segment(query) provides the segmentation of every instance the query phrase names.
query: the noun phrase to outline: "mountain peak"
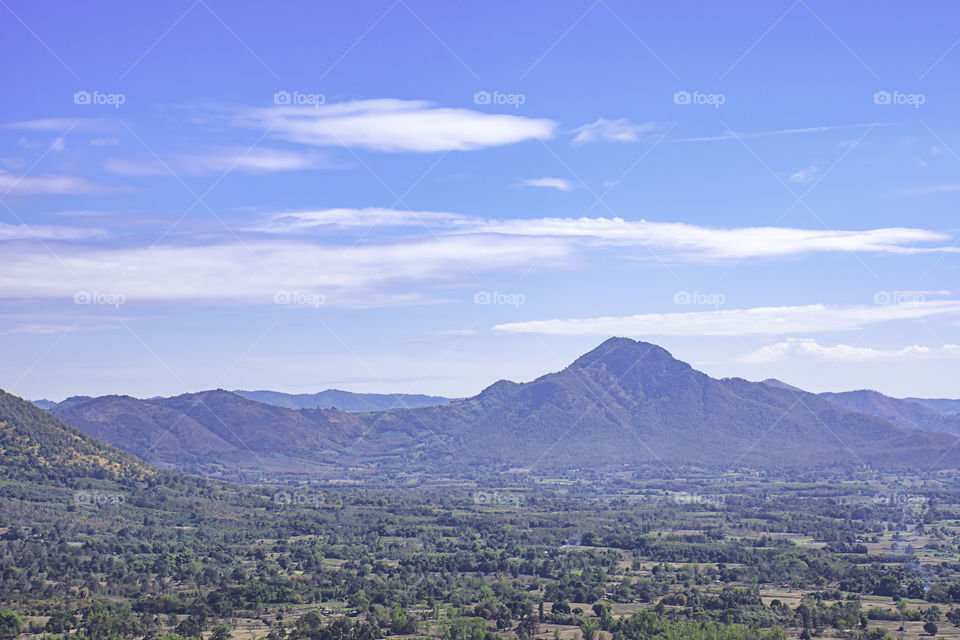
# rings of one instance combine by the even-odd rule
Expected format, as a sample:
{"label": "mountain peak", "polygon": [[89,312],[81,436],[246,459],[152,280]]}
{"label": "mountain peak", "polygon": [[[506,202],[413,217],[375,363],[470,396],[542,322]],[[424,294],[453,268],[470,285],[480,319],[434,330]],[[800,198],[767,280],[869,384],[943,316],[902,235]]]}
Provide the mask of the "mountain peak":
{"label": "mountain peak", "polygon": [[635,361],[641,358],[648,358],[652,357],[663,360],[672,360],[678,362],[663,348],[653,344],[622,337],[613,337],[606,340],[597,347],[576,359],[569,367],[575,369],[583,369],[599,364],[612,365]]}
{"label": "mountain peak", "polygon": [[798,387],[791,385],[780,380],[775,378],[769,378],[762,381],[762,384],[768,386],[787,390],[799,392],[803,390]]}

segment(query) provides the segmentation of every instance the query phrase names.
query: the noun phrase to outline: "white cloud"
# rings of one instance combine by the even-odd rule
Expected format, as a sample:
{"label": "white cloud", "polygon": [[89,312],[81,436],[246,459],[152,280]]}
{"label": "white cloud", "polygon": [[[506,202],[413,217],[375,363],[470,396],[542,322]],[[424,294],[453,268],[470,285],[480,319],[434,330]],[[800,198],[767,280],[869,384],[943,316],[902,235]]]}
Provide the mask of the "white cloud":
{"label": "white cloud", "polygon": [[916,345],[890,350],[884,350],[841,344],[825,347],[812,338],[790,338],[784,341],[762,347],[740,359],[743,363],[768,363],[797,357],[833,361],[855,362],[893,359],[897,360],[951,358],[960,357],[960,345],[947,344],[936,348]]}
{"label": "white cloud", "polygon": [[925,187],[911,188],[901,190],[896,193],[900,195],[923,195],[935,193],[960,191],[960,184],[953,183],[955,184],[948,184],[934,185]]}
{"label": "white cloud", "polygon": [[280,106],[246,110],[238,113],[233,120],[235,124],[270,131],[271,135],[297,143],[320,146],[343,146],[389,152],[433,152],[457,150],[472,150],[507,145],[527,140],[553,138],[557,124],[553,121],[512,115],[486,113],[467,109],[435,107],[431,102],[390,99],[375,99],[308,107]]}
{"label": "white cloud", "polygon": [[7,240],[73,240],[94,237],[103,235],[103,231],[96,229],[85,229],[74,227],[45,225],[9,224],[0,222],[0,241]]}
{"label": "white cloud", "polygon": [[190,154],[179,153],[171,156],[166,165],[158,159],[152,158],[146,160],[140,159],[108,158],[103,165],[106,169],[113,172],[128,175],[169,175],[171,171],[191,175],[204,175],[224,173],[228,171],[256,174],[285,171],[327,168],[333,168],[337,166],[326,154],[315,152],[305,152],[271,148],[217,147]]}
{"label": "white cloud", "polygon": [[[911,245],[945,237],[925,230],[896,229],[838,232],[774,228],[713,229],[693,225],[597,218],[486,219],[448,212],[410,211],[371,207],[279,212],[262,217],[242,231],[273,236],[248,236],[249,240],[196,238],[190,246],[163,244],[151,248],[56,245],[56,257],[32,244],[9,248],[9,257],[0,277],[0,298],[61,298],[78,289],[121,292],[129,299],[264,303],[278,289],[322,293],[331,303],[351,306],[430,302],[418,287],[435,285],[459,286],[483,273],[523,269],[532,265],[545,269],[567,268],[579,251],[600,247],[655,246],[660,255],[678,261],[787,256],[807,252],[848,250],[905,253],[922,250]],[[925,302],[920,305],[895,304],[837,309],[820,306],[552,321],[503,326],[503,330],[639,335],[664,331],[664,335],[734,335],[744,331],[775,334],[802,333],[818,323],[833,322],[842,330],[855,318],[854,327],[886,316],[907,318],[951,311],[935,305],[955,304],[949,301]],[[72,240],[94,233],[48,228],[46,239]],[[29,240],[31,228],[7,226],[6,238]],[[890,303],[921,298],[899,292],[885,292]],[[367,234],[372,228],[389,230],[389,234]],[[278,239],[277,234],[296,234],[298,239]]]}
{"label": "white cloud", "polygon": [[448,336],[461,337],[467,337],[477,335],[480,333],[474,329],[449,329],[447,330],[440,330],[432,331],[430,334],[444,337]]}
{"label": "white cloud", "polygon": [[519,186],[532,187],[552,188],[565,192],[569,192],[573,190],[573,185],[568,179],[549,177],[544,177],[540,178],[526,179],[519,182]]}
{"label": "white cloud", "polygon": [[858,231],[797,229],[780,227],[711,228],[688,224],[624,220],[620,218],[578,218],[488,219],[447,212],[408,211],[377,208],[339,208],[313,211],[279,213],[266,218],[263,222],[250,226],[247,230],[279,233],[297,231],[322,226],[341,227],[432,227],[443,233],[467,235],[488,234],[542,238],[564,239],[572,245],[589,246],[644,246],[654,248],[661,259],[696,262],[751,258],[772,258],[820,252],[846,251],[903,254],[930,252],[960,252],[960,248],[947,246],[925,247],[916,244],[949,241],[949,236],[928,230],[903,228],[884,228]]}
{"label": "white cloud", "polygon": [[[746,138],[766,137],[808,133],[822,133],[836,130],[865,128],[879,126],[890,126],[890,123],[872,123],[868,124],[836,125],[810,127],[774,130],[761,132],[737,132],[729,131],[720,135],[682,138],[671,140],[675,142],[696,142],[732,140]],[[845,141],[845,146],[852,147],[857,145],[857,141]]]}
{"label": "white cloud", "polygon": [[960,249],[951,247],[916,247],[912,244],[949,240],[945,234],[921,229],[887,228],[858,231],[817,230],[771,227],[713,228],[687,224],[624,220],[619,218],[542,218],[489,221],[483,225],[483,231],[511,235],[579,238],[599,244],[626,246],[647,246],[668,251],[671,257],[692,261],[790,256],[814,252],[849,251],[905,254],[938,251],[957,253]]}
{"label": "white cloud", "polygon": [[80,131],[106,131],[119,129],[119,122],[107,118],[65,117],[63,118],[48,118],[14,122],[1,125],[5,128],[27,131],[62,133],[67,130]]}
{"label": "white cloud", "polygon": [[600,118],[595,121],[572,130],[577,134],[570,143],[577,145],[601,141],[612,142],[637,142],[641,135],[653,132],[658,128],[652,123],[635,124],[626,119],[610,120]]}
{"label": "white cloud", "polygon": [[53,195],[68,194],[79,195],[105,193],[118,190],[118,189],[89,181],[79,177],[63,175],[40,175],[36,176],[11,174],[0,170],[0,200],[5,195]]}
{"label": "white cloud", "polygon": [[928,252],[960,252],[954,247],[919,247],[915,244],[950,240],[948,235],[923,229],[887,228],[857,231],[817,230],[771,227],[713,228],[687,224],[624,220],[620,218],[578,218],[487,219],[446,212],[407,211],[378,208],[337,208],[333,209],[275,214],[247,230],[274,232],[295,231],[317,226],[356,227],[430,226],[449,233],[464,234],[491,234],[566,239],[572,243],[590,246],[649,246],[662,251],[661,257],[689,261],[776,257],[816,252],[848,251],[904,254]]}
{"label": "white cloud", "polygon": [[526,333],[573,336],[719,336],[778,335],[857,330],[876,323],[900,320],[914,320],[941,315],[960,316],[960,301],[946,300],[911,304],[832,306],[822,304],[673,313],[654,313],[629,316],[542,320],[501,324],[494,327],[496,331],[511,333]]}
{"label": "white cloud", "polygon": [[303,231],[319,227],[348,229],[378,227],[384,228],[407,227],[437,228],[463,225],[478,219],[454,213],[399,210],[373,207],[361,209],[341,208],[287,212],[270,215],[263,221],[243,230],[270,233],[286,233]]}
{"label": "white cloud", "polygon": [[8,261],[0,272],[0,298],[70,299],[77,290],[122,294],[127,302],[148,301],[233,302],[268,305],[279,290],[323,295],[329,306],[356,306],[424,302],[422,294],[408,292],[418,286],[474,281],[475,274],[525,268],[532,264],[555,266],[565,263],[570,252],[567,244],[550,239],[529,239],[482,236],[449,236],[388,243],[347,245],[281,241],[235,242],[188,246],[158,245],[151,248],[94,248],[59,245],[54,248],[56,255],[30,247],[15,246],[6,251]]}
{"label": "white cloud", "polygon": [[819,174],[820,170],[819,166],[812,164],[794,173],[789,176],[790,181],[797,183],[803,183],[810,182],[815,176]]}

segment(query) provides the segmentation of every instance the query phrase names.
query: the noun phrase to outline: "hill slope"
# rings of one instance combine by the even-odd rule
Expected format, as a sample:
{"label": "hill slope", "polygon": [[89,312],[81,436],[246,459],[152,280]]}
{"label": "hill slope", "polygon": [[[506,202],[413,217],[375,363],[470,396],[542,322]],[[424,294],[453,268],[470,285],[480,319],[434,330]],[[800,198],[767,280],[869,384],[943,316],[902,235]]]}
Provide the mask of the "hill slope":
{"label": "hill slope", "polygon": [[51,412],[87,433],[153,463],[207,475],[218,475],[225,468],[254,471],[271,471],[301,468],[301,460],[321,460],[340,443],[349,442],[363,434],[364,426],[350,414],[332,410],[296,411],[255,402],[223,390],[217,390],[166,398],[138,399],[126,396],[81,397],[71,398],[53,407]]}
{"label": "hill slope", "polygon": [[71,477],[83,477],[113,479],[143,479],[155,476],[159,472],[140,460],[109,445],[104,444],[25,400],[0,390],[0,457],[3,461],[0,473],[15,479],[57,479]]}

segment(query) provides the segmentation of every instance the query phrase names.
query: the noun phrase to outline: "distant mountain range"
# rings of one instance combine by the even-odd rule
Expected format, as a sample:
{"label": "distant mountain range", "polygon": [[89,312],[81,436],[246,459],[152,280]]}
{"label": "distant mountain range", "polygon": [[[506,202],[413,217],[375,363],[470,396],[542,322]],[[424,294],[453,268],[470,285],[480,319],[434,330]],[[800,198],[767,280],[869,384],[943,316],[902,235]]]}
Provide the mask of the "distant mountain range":
{"label": "distant mountain range", "polygon": [[333,389],[310,394],[290,394],[265,390],[252,391],[238,390],[233,391],[236,395],[259,402],[290,409],[334,408],[348,412],[365,412],[389,410],[396,408],[415,408],[444,405],[452,401],[452,398],[415,394],[387,394],[357,393]]}
{"label": "distant mountain range", "polygon": [[[657,345],[613,337],[565,368],[527,383],[499,381],[472,398],[432,406],[349,413],[339,409],[298,409],[267,404],[223,390],[144,400],[124,396],[74,397],[51,407],[50,412],[85,432],[158,465],[204,475],[243,479],[262,474],[335,478],[347,473],[444,474],[525,469],[548,471],[581,468],[610,469],[641,465],[695,465],[714,468],[813,467],[821,465],[871,465],[887,467],[960,466],[960,452],[951,418],[913,402],[842,394],[815,395],[776,381],[750,382],[739,378],[716,380],[676,359]],[[271,395],[273,402],[287,401],[301,396]]]}
{"label": "distant mountain range", "polygon": [[[936,406],[947,408],[960,401],[946,400],[929,400],[912,398],[898,399],[870,390],[859,390],[847,392],[825,392],[817,395],[831,403],[849,410],[877,417],[904,428],[943,433],[960,436],[960,417],[957,413],[943,412],[932,408]],[[767,385],[797,391],[801,390],[774,379],[769,379],[762,382]]]}
{"label": "distant mountain range", "polygon": [[918,403],[926,406],[938,412],[950,415],[960,415],[960,399],[926,399],[909,397],[906,400]]}

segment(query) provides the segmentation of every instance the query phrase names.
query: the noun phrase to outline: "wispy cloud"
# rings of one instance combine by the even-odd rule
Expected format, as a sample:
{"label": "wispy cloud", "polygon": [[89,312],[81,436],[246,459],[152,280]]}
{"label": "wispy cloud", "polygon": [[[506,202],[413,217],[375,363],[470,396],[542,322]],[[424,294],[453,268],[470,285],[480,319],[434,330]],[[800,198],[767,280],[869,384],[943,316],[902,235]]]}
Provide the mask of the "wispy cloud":
{"label": "wispy cloud", "polygon": [[96,183],[79,177],[66,175],[18,175],[0,171],[0,200],[5,195],[58,195],[65,194],[78,195],[108,193],[123,190],[118,188]]}
{"label": "wispy cloud", "polygon": [[307,107],[281,106],[247,109],[235,113],[232,118],[233,124],[271,131],[270,135],[301,144],[329,147],[344,146],[386,152],[415,152],[428,153],[458,150],[474,150],[512,144],[527,140],[553,138],[558,123],[551,120],[530,118],[514,115],[488,113],[468,109],[436,107],[431,102],[390,99],[375,99]]}
{"label": "wispy cloud", "polygon": [[104,168],[112,172],[128,175],[169,175],[171,170],[188,175],[202,175],[219,174],[229,171],[253,174],[260,174],[287,171],[334,168],[340,166],[326,154],[312,151],[308,152],[281,149],[257,147],[253,148],[239,147],[216,147],[192,153],[178,153],[163,162],[155,158],[140,159],[118,158],[110,158],[105,161]]}
{"label": "wispy cloud", "polygon": [[[619,218],[564,218],[488,219],[448,212],[408,211],[379,208],[336,208],[273,214],[246,228],[251,231],[278,233],[296,232],[316,227],[416,227],[419,232],[428,226],[440,234],[474,235],[483,234],[564,240],[572,246],[596,247],[603,246],[642,246],[655,248],[660,258],[686,262],[698,262],[753,258],[778,258],[813,253],[842,251],[902,254],[933,252],[960,252],[960,248],[948,246],[917,246],[937,242],[949,242],[950,236],[925,229],[887,228],[860,230],[818,230],[777,227],[750,227],[716,228],[680,223],[629,221]],[[549,182],[537,186],[561,188],[562,184]]]}
{"label": "wispy cloud", "polygon": [[[764,137],[812,133],[820,133],[838,130],[851,129],[860,129],[878,126],[891,126],[892,123],[869,123],[867,124],[836,125],[782,129],[759,132],[740,132],[728,131],[719,135],[679,138],[670,141],[675,142],[695,142],[718,141]],[[849,146],[852,146],[855,141],[851,141]]]}
{"label": "wispy cloud", "polygon": [[782,335],[857,330],[876,323],[900,320],[916,320],[935,316],[960,315],[960,301],[946,300],[911,304],[831,306],[821,304],[674,313],[655,313],[623,316],[544,320],[499,324],[493,328],[499,332],[578,336],[717,336]]}
{"label": "wispy cloud", "polygon": [[98,132],[116,130],[120,128],[120,124],[114,120],[103,118],[71,117],[64,117],[60,118],[53,118],[37,119],[7,123],[0,126],[6,128],[24,131],[45,132],[54,132],[61,133],[67,130],[72,130],[78,132]]}
{"label": "wispy cloud", "polygon": [[181,246],[168,244],[136,248],[82,247],[61,244],[55,247],[56,256],[19,245],[5,249],[8,262],[0,272],[0,299],[70,299],[77,290],[105,292],[123,295],[128,304],[143,301],[166,301],[216,304],[220,303],[271,304],[279,291],[322,296],[328,306],[365,306],[389,304],[421,304],[429,301],[418,287],[474,281],[476,274],[526,268],[533,264],[556,267],[565,263],[571,250],[568,244],[551,239],[504,238],[451,236],[370,244],[348,245],[282,241],[233,242]]}
{"label": "wispy cloud", "polygon": [[947,344],[940,347],[932,347],[912,345],[897,349],[886,350],[839,344],[832,346],[825,346],[811,338],[790,338],[784,341],[762,347],[739,359],[743,363],[766,363],[797,358],[808,358],[820,360],[843,362],[857,362],[894,359],[899,361],[906,360],[954,358],[960,357],[960,345]]}
{"label": "wispy cloud", "polygon": [[600,118],[592,123],[582,125],[572,131],[577,134],[572,140],[570,144],[577,145],[596,142],[617,142],[626,143],[639,141],[642,135],[657,131],[657,125],[653,123],[633,123],[626,119],[610,120]]}
{"label": "wispy cloud", "polygon": [[104,232],[98,229],[88,229],[66,226],[45,225],[9,224],[0,222],[0,240],[74,240],[102,236]]}
{"label": "wispy cloud", "polygon": [[266,233],[287,233],[300,232],[316,228],[334,228],[349,229],[378,227],[382,228],[415,227],[440,229],[446,227],[466,225],[480,220],[455,213],[401,210],[371,207],[358,209],[348,208],[339,208],[286,212],[271,214],[261,221],[246,228],[246,231]]}
{"label": "wispy cloud", "polygon": [[519,186],[528,187],[550,188],[565,192],[569,192],[573,190],[573,184],[568,180],[563,178],[547,177],[525,179],[518,182]]}
{"label": "wispy cloud", "polygon": [[810,164],[810,165],[791,174],[789,178],[791,182],[800,183],[806,183],[812,181],[820,172],[820,167],[816,164]]}
{"label": "wispy cloud", "polygon": [[921,229],[899,228],[886,228],[858,231],[800,229],[777,227],[714,228],[680,223],[629,221],[618,218],[541,218],[488,221],[481,227],[484,232],[512,235],[578,238],[599,244],[625,246],[637,245],[666,249],[673,258],[689,261],[704,261],[730,259],[779,257],[818,252],[848,251],[905,254],[937,251],[960,252],[954,247],[915,247],[918,243],[943,242],[950,240],[945,234]]}
{"label": "wispy cloud", "polygon": [[960,191],[960,183],[953,183],[949,184],[945,184],[903,189],[896,192],[899,195],[924,195],[934,193],[938,193]]}

